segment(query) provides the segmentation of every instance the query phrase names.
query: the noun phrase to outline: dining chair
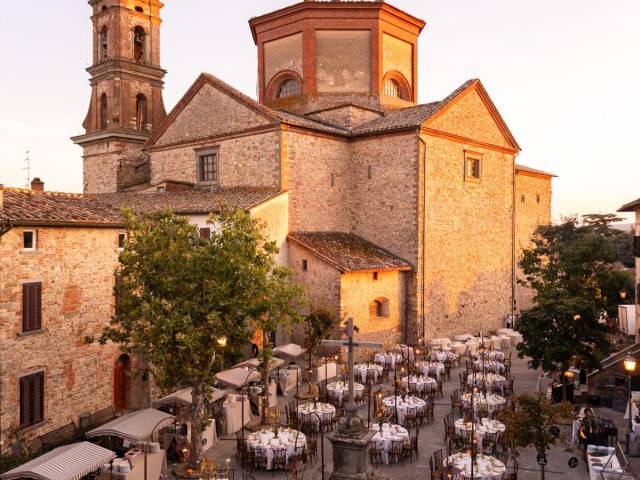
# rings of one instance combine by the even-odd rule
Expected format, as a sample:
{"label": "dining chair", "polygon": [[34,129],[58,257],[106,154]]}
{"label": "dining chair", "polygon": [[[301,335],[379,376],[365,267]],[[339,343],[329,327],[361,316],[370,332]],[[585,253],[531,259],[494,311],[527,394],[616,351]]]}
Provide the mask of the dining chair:
{"label": "dining chair", "polygon": [[377,441],[370,441],[369,446],[369,450],[370,460],[373,465],[378,465],[383,464],[382,450],[379,445]]}
{"label": "dining chair", "polygon": [[404,440],[391,440],[390,459],[390,463],[400,462],[400,461],[404,464],[403,448]]}

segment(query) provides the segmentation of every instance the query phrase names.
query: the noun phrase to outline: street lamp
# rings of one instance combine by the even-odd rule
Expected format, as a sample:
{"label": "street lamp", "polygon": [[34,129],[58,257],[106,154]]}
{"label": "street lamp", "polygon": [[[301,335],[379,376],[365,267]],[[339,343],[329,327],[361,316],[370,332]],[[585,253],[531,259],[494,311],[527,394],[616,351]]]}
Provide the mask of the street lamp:
{"label": "street lamp", "polygon": [[225,347],[227,344],[227,340],[228,340],[226,336],[222,336],[216,339],[217,342],[220,347]]}
{"label": "street lamp", "polygon": [[627,293],[626,289],[622,288],[619,293],[621,299],[624,300],[626,299]]}
{"label": "street lamp", "polygon": [[635,371],[636,367],[636,362],[635,358],[631,355],[627,355],[623,362],[625,371],[627,372],[628,403],[628,416],[627,431],[625,436],[625,440],[626,452],[628,455],[630,444],[630,437],[632,430],[632,419],[631,396],[631,374]]}

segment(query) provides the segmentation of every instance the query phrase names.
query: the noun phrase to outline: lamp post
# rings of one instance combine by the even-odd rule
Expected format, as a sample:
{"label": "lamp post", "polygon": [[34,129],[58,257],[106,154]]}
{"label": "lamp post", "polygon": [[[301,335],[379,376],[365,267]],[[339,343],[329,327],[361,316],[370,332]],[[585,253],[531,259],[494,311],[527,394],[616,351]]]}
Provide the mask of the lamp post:
{"label": "lamp post", "polygon": [[622,288],[619,293],[621,299],[624,300],[626,299],[627,293],[626,289]]}
{"label": "lamp post", "polygon": [[564,399],[562,400],[566,401],[567,399],[567,394],[566,390],[567,380],[569,383],[573,383],[574,376],[574,372],[568,369],[563,374],[566,380],[564,381],[563,382],[563,387],[564,391],[563,393]]}
{"label": "lamp post", "polygon": [[[217,337],[216,342],[221,349],[225,348],[228,340],[226,336],[222,336],[218,338]],[[222,355],[220,359],[221,365],[221,371],[224,370],[224,358]]]}
{"label": "lamp post", "polygon": [[625,437],[625,445],[626,453],[629,454],[630,442],[630,436],[632,432],[632,421],[631,388],[631,374],[635,371],[636,367],[636,362],[635,358],[631,355],[627,355],[623,362],[625,371],[627,372],[628,403],[628,414],[627,431]]}

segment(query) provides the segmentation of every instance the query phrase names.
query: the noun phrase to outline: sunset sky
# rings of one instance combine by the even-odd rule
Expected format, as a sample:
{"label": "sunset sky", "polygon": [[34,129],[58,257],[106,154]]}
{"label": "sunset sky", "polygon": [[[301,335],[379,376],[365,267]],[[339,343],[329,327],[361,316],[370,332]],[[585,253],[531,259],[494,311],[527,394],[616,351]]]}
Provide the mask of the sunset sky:
{"label": "sunset sky", "polygon": [[[554,218],[574,213],[609,212],[640,196],[640,163],[638,153],[640,99],[636,87],[640,73],[639,0],[604,2],[597,0],[396,0],[389,2],[427,21],[420,43],[419,95],[421,103],[441,99],[469,78],[480,78],[524,151],[516,161],[560,176],[554,182]],[[32,176],[41,176],[48,190],[82,191],[81,149],[68,139],[82,132],[81,124],[87,112],[90,89],[85,68],[89,66],[91,47],[90,8],[84,0],[41,0],[37,2],[5,2],[0,23],[2,74],[0,93],[0,183],[11,186],[25,186],[24,153],[30,151]],[[211,73],[255,98],[257,57],[247,21],[251,17],[295,3],[291,0],[166,0],[163,12],[162,43],[162,65],[167,71],[164,99],[169,111],[202,70]]]}

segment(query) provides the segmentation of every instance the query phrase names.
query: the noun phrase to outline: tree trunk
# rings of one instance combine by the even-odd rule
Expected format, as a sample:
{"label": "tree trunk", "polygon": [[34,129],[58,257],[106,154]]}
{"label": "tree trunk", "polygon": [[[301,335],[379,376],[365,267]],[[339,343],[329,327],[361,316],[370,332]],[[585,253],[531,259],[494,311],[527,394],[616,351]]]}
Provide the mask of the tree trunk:
{"label": "tree trunk", "polygon": [[541,480],[545,480],[545,466],[543,465],[541,465]]}
{"label": "tree trunk", "polygon": [[189,463],[192,468],[198,466],[202,453],[203,424],[204,404],[204,398],[201,385],[197,385],[192,388],[192,401],[193,407],[191,410],[191,442],[190,459]]}

